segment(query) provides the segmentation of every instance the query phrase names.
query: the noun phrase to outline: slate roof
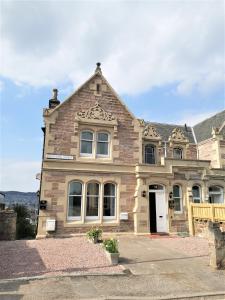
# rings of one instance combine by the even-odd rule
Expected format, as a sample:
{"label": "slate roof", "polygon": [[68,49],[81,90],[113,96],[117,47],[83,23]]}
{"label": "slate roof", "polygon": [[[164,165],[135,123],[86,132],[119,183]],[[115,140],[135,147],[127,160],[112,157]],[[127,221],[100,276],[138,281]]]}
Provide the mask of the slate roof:
{"label": "slate roof", "polygon": [[191,127],[187,126],[184,125],[184,126],[172,124],[159,123],[153,122],[145,122],[147,126],[147,124],[149,124],[153,125],[156,129],[156,130],[160,135],[161,136],[163,141],[168,141],[169,137],[172,133],[173,129],[178,128],[180,128],[183,132],[186,138],[188,138],[190,143],[195,143],[195,140],[192,131]]}
{"label": "slate roof", "polygon": [[215,127],[220,128],[225,120],[225,110],[223,111],[218,113],[210,118],[207,119],[197,124],[193,127],[194,129],[195,135],[198,143],[202,141],[206,140],[212,137],[212,128]]}

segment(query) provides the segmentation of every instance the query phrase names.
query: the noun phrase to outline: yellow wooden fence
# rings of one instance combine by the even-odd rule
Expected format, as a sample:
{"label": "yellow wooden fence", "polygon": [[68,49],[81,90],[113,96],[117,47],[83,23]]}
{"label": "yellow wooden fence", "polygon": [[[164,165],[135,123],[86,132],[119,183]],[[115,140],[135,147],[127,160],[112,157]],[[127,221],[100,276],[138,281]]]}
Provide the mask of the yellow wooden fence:
{"label": "yellow wooden fence", "polygon": [[199,219],[215,221],[221,222],[225,222],[225,204],[219,204],[199,203],[190,203],[189,206],[189,210],[188,214],[189,220],[189,226],[190,234],[194,236],[194,225],[193,223],[194,219]]}

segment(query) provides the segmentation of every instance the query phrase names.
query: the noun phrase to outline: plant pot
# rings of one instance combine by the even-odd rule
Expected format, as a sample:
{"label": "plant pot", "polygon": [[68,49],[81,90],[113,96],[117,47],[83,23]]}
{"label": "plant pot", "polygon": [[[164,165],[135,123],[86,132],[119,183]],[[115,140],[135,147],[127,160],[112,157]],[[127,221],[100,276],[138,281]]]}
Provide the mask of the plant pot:
{"label": "plant pot", "polygon": [[119,257],[119,253],[111,253],[107,251],[105,251],[106,253],[106,255],[108,259],[112,265],[117,265],[118,263]]}
{"label": "plant pot", "polygon": [[97,244],[98,242],[98,237],[93,237],[95,238],[92,237],[87,239],[89,240],[88,241],[91,243]]}

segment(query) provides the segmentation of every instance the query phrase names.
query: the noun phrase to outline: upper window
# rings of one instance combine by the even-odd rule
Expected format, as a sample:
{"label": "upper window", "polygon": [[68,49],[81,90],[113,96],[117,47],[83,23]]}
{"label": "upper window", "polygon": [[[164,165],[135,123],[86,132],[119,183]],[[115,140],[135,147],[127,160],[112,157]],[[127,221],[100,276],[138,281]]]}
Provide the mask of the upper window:
{"label": "upper window", "polygon": [[147,164],[155,164],[156,159],[155,158],[155,146],[149,144],[145,146],[145,154],[144,152],[145,162]]}
{"label": "upper window", "polygon": [[192,191],[193,201],[195,203],[200,203],[201,201],[201,191],[200,186],[196,185],[192,187]]}
{"label": "upper window", "polygon": [[69,190],[68,209],[68,219],[80,219],[81,215],[82,194],[82,185],[80,182],[74,181],[69,184]]}
{"label": "upper window", "polygon": [[97,135],[97,155],[102,156],[108,156],[109,154],[109,135],[108,133],[98,132]]}
{"label": "upper window", "polygon": [[183,157],[183,152],[181,148],[174,148],[173,151],[173,158],[178,159],[182,159]]}
{"label": "upper window", "polygon": [[90,131],[82,131],[81,134],[81,150],[80,148],[81,154],[86,155],[92,155],[93,151],[93,133]]}
{"label": "upper window", "polygon": [[213,186],[209,187],[209,202],[212,203],[224,203],[224,195],[223,188],[219,186]]}
{"label": "upper window", "polygon": [[174,211],[177,212],[182,212],[182,191],[180,186],[178,185],[174,185],[173,187],[173,191],[174,207]]}
{"label": "upper window", "polygon": [[116,204],[116,188],[115,184],[110,183],[106,183],[104,186],[104,197],[103,212],[103,216],[106,218],[115,218],[116,214],[115,210]]}
{"label": "upper window", "polygon": [[99,214],[99,184],[94,182],[90,182],[92,183],[88,183],[87,188],[86,207],[86,216],[90,218],[94,218],[94,219],[98,218]]}

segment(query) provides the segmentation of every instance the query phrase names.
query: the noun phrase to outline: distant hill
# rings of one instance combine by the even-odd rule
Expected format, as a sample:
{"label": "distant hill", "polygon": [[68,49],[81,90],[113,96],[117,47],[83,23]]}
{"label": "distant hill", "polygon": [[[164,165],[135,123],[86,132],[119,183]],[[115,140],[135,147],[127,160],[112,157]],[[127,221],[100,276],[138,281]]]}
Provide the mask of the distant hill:
{"label": "distant hill", "polygon": [[35,192],[27,192],[9,191],[1,191],[5,194],[5,198],[4,201],[6,205],[7,206],[11,206],[14,204],[22,204],[27,206],[30,208],[37,208],[38,206],[38,201],[37,196]]}

